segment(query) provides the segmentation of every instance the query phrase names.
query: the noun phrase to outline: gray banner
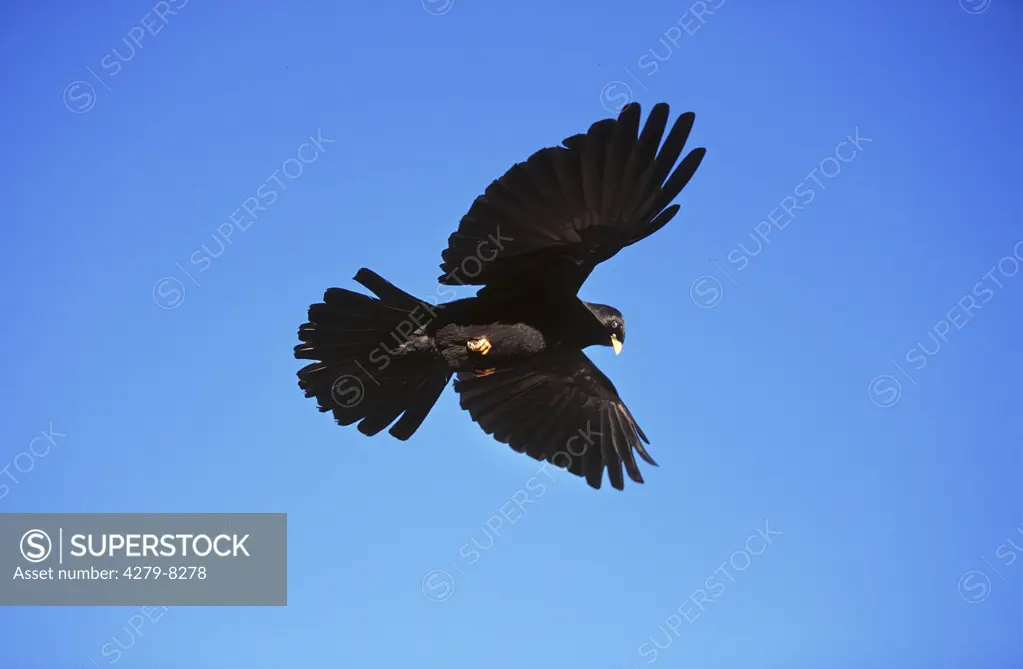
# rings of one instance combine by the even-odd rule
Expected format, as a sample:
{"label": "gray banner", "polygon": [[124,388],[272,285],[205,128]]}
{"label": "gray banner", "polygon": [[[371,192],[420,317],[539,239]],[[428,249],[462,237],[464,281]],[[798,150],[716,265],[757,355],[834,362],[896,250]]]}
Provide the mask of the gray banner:
{"label": "gray banner", "polygon": [[0,606],[286,606],[287,600],[287,514],[0,514]]}

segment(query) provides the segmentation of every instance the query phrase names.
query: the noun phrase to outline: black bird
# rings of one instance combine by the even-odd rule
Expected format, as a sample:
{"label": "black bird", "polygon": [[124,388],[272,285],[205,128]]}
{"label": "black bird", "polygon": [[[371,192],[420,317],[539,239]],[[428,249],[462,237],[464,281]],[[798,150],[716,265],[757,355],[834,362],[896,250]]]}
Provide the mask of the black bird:
{"label": "black bird", "polygon": [[656,467],[642,443],[650,443],[608,378],[581,351],[591,345],[611,346],[619,354],[626,339],[625,318],[615,307],[581,301],[576,294],[596,265],[660,229],[676,215],[680,206],[671,203],[693,176],[706,151],[695,148],[676,166],[696,117],[692,112],[679,115],[661,144],[669,117],[668,104],[655,104],[640,132],[640,105],[632,102],[616,117],[595,122],[586,133],[565,138],[561,146],[541,149],[496,180],[474,202],[442,254],[440,285],[482,285],[475,297],[442,303],[414,298],[365,267],[353,277],[377,298],[340,288],[328,288],[321,303],[310,305],[307,322],[299,327],[295,358],[316,361],[298,371],[299,386],[341,425],[357,423],[360,432],[373,436],[393,424],[388,433],[407,441],[419,427],[454,374],[461,405],[486,433],[535,459],[548,461],[585,479],[592,488],[600,488],[605,467],[612,486],[620,491],[624,485],[622,466],[633,481],[643,483],[633,452]]}

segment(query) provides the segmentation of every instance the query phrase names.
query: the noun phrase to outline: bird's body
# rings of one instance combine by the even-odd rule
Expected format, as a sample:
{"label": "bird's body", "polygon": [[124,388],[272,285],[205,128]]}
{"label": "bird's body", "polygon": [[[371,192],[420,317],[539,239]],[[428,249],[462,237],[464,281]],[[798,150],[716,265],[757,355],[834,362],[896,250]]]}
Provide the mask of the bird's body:
{"label": "bird's body", "polygon": [[416,299],[364,267],[354,277],[377,298],[339,288],[327,289],[323,302],[309,307],[309,321],[300,327],[296,358],[316,361],[299,370],[299,385],[342,425],[357,423],[359,431],[371,436],[390,426],[389,434],[405,441],[416,431],[453,375],[462,406],[488,434],[535,459],[548,461],[586,479],[591,486],[599,489],[605,468],[614,488],[623,489],[623,469],[634,482],[643,482],[632,453],[655,465],[641,443],[649,442],[611,382],[581,351],[592,345],[612,346],[619,353],[625,340],[625,319],[615,307],[581,301],[576,293],[596,265],[664,226],[679,210],[671,201],[691,178],[703,157],[703,148],[692,151],[675,167],[695,118],[692,113],[680,115],[658,151],[668,114],[667,104],[656,105],[639,133],[639,105],[629,104],[618,117],[593,123],[588,133],[567,138],[561,147],[543,149],[515,166],[476,199],[443,253],[441,285],[482,285],[475,297],[438,304]]}
{"label": "bird's body", "polygon": [[[581,349],[593,345],[604,344],[606,340],[604,329],[584,302],[575,297],[555,300],[522,300],[473,297],[437,305],[410,339],[409,351],[428,351],[443,359],[451,370],[457,372],[472,372],[484,360],[489,368],[510,365],[517,361],[559,346]],[[474,355],[466,345],[484,336],[492,347],[484,356]]]}

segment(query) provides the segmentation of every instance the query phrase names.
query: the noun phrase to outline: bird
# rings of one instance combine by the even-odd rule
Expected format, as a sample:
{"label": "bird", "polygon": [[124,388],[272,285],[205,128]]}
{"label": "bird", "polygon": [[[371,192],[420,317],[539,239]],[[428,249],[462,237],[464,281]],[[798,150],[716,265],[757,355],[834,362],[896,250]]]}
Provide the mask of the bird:
{"label": "bird", "polygon": [[[418,430],[452,378],[461,408],[488,434],[515,451],[573,474],[598,490],[606,472],[611,488],[623,491],[626,476],[635,483],[645,483],[635,455],[653,467],[659,466],[645,448],[650,442],[610,379],[584,354],[585,347],[609,346],[619,355],[626,341],[626,321],[619,308],[580,300],[578,291],[597,265],[658,231],[676,216],[681,205],[672,203],[693,177],[707,150],[695,147],[679,161],[696,119],[693,111],[680,114],[668,130],[669,104],[655,103],[641,128],[641,104],[631,101],[614,117],[596,121],[586,132],[567,137],[560,145],[541,149],[510,168],[473,201],[441,255],[439,285],[447,294],[417,299],[364,266],[353,278],[374,296],[334,286],[308,308],[308,321],[299,326],[295,358],[310,362],[297,372],[300,389],[341,426],[356,424],[360,433],[371,437],[387,429],[392,437],[405,442]],[[440,301],[456,295],[454,286],[478,286],[475,297]]]}

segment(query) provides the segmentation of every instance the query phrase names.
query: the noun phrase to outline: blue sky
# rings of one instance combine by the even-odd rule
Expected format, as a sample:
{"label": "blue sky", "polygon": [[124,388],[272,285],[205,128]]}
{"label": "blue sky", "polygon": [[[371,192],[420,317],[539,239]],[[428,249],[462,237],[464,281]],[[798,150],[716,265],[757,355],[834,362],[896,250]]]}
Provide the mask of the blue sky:
{"label": "blue sky", "polygon": [[[0,423],[0,512],[286,512],[289,516],[289,602],[286,608],[171,608],[133,634],[125,630],[134,608],[6,608],[0,666],[18,669],[108,666],[101,650],[118,640],[122,667],[647,667],[1019,667],[1023,661],[1023,554],[1020,408],[1023,207],[1018,203],[1023,7],[1009,0],[918,3],[558,2],[248,3],[243,7],[171,0],[9,9],[3,22],[6,222],[1,226],[4,418]],[[297,389],[292,346],[308,305],[366,265],[417,296],[435,294],[441,249],[475,196],[513,163],[614,113],[628,98],[697,113],[691,144],[709,150],[671,225],[598,268],[581,296],[621,308],[630,326],[624,354],[590,350],[652,440],[645,484],[598,491],[557,472],[519,513],[510,502],[538,475],[538,464],[483,435],[448,391],[409,443],[339,428]],[[276,180],[275,201],[250,218],[245,203]]]}

